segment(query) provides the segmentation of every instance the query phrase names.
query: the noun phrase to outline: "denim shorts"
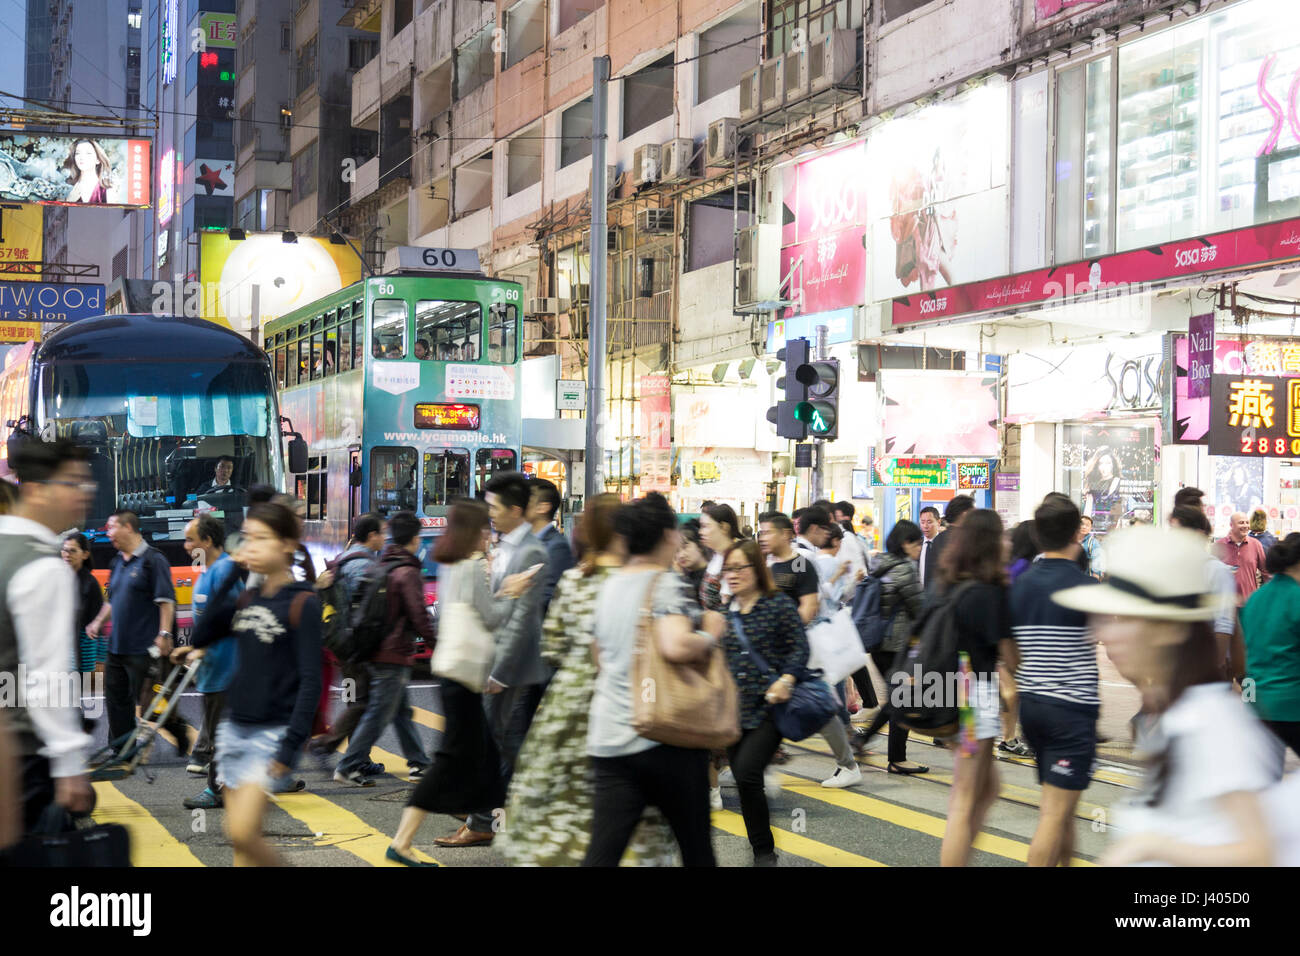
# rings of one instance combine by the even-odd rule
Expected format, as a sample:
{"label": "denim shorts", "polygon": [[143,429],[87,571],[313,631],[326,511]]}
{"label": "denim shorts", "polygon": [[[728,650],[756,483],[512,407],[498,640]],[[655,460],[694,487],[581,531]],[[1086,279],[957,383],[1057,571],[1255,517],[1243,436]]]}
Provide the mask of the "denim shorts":
{"label": "denim shorts", "polygon": [[271,786],[270,766],[288,729],[287,725],[244,725],[226,719],[219,723],[215,740],[215,757],[217,765],[217,781],[221,786],[232,789],[247,785],[257,785],[269,790]]}

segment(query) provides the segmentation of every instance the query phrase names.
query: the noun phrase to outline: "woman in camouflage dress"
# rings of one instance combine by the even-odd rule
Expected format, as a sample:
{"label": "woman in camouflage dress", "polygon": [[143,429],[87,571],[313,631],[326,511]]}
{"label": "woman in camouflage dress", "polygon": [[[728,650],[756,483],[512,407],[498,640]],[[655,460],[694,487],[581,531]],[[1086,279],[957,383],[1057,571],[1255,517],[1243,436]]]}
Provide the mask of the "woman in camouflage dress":
{"label": "woman in camouflage dress", "polygon": [[[507,801],[505,823],[496,845],[512,866],[577,866],[582,863],[590,840],[593,813],[587,749],[587,722],[597,673],[592,652],[594,602],[604,580],[623,562],[614,549],[613,515],[621,504],[616,495],[595,496],[584,512],[576,537],[584,553],[578,567],[563,573],[544,624],[542,656],[556,671],[540,704],[517,761]],[[624,864],[671,866],[677,863],[677,847],[672,832],[657,810],[647,810],[625,855]]]}

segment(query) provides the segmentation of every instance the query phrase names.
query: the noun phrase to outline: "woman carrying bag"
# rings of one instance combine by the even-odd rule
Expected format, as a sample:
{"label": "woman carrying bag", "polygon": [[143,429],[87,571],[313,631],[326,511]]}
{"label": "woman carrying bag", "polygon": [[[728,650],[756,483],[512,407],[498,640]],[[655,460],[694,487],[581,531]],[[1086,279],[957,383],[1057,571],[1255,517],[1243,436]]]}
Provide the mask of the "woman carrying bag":
{"label": "woman carrying bag", "polygon": [[739,690],[742,738],[728,749],[728,756],[740,795],[741,807],[756,866],[777,866],[777,861],[763,774],[783,738],[770,708],[789,701],[810,654],[801,618],[793,601],[776,589],[758,544],[747,540],[727,550],[722,568],[732,597],[730,612],[731,628],[724,641],[728,664]]}
{"label": "woman carrying bag", "polygon": [[[542,657],[555,670],[518,757],[506,807],[506,826],[498,837],[498,848],[512,866],[577,866],[583,861],[591,837],[592,799],[588,778],[590,764],[586,749],[589,709],[596,679],[596,668],[591,649],[594,603],[603,584],[622,564],[612,522],[621,503],[617,495],[601,494],[589,500],[576,530],[580,554],[578,566],[563,573],[543,625]],[[676,861],[676,843],[659,812],[648,810],[624,857],[642,865],[672,866]]]}
{"label": "woman carrying bag", "polygon": [[404,808],[397,832],[385,856],[406,866],[437,866],[410,857],[411,843],[425,817],[431,813],[460,814],[502,805],[504,796],[499,754],[486,721],[481,694],[492,659],[492,632],[508,618],[513,600],[531,586],[535,570],[506,577],[497,595],[491,593],[489,568],[484,556],[489,526],[488,506],[476,500],[458,500],[450,507],[446,532],[436,541],[434,557],[440,565],[438,596],[441,630],[447,643],[440,654],[437,648],[430,667],[439,678],[445,725],[437,754]]}

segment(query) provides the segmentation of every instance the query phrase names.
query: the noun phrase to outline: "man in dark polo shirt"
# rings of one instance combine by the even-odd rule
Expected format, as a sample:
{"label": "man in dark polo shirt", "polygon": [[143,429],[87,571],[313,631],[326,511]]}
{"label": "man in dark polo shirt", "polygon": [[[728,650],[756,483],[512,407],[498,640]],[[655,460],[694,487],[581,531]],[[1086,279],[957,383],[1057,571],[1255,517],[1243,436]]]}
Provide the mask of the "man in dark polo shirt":
{"label": "man in dark polo shirt", "polygon": [[[175,611],[175,595],[168,562],[158,550],[150,546],[141,535],[138,515],[128,510],[118,510],[108,520],[106,528],[110,540],[119,553],[112,561],[107,591],[109,600],[87,628],[87,635],[97,637],[105,623],[111,620],[112,628],[105,667],[105,691],[110,741],[123,736],[135,727],[135,709],[155,658],[167,658],[173,648],[172,630]],[[183,724],[177,746],[188,745]]]}

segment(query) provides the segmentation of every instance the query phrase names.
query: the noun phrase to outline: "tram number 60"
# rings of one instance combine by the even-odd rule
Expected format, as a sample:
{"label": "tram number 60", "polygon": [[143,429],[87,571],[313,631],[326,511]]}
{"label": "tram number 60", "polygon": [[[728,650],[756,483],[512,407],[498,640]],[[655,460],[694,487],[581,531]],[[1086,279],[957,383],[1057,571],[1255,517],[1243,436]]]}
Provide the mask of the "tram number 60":
{"label": "tram number 60", "polygon": [[450,269],[455,268],[457,261],[455,250],[427,248],[422,253],[423,262],[426,266],[435,267],[439,266]]}

